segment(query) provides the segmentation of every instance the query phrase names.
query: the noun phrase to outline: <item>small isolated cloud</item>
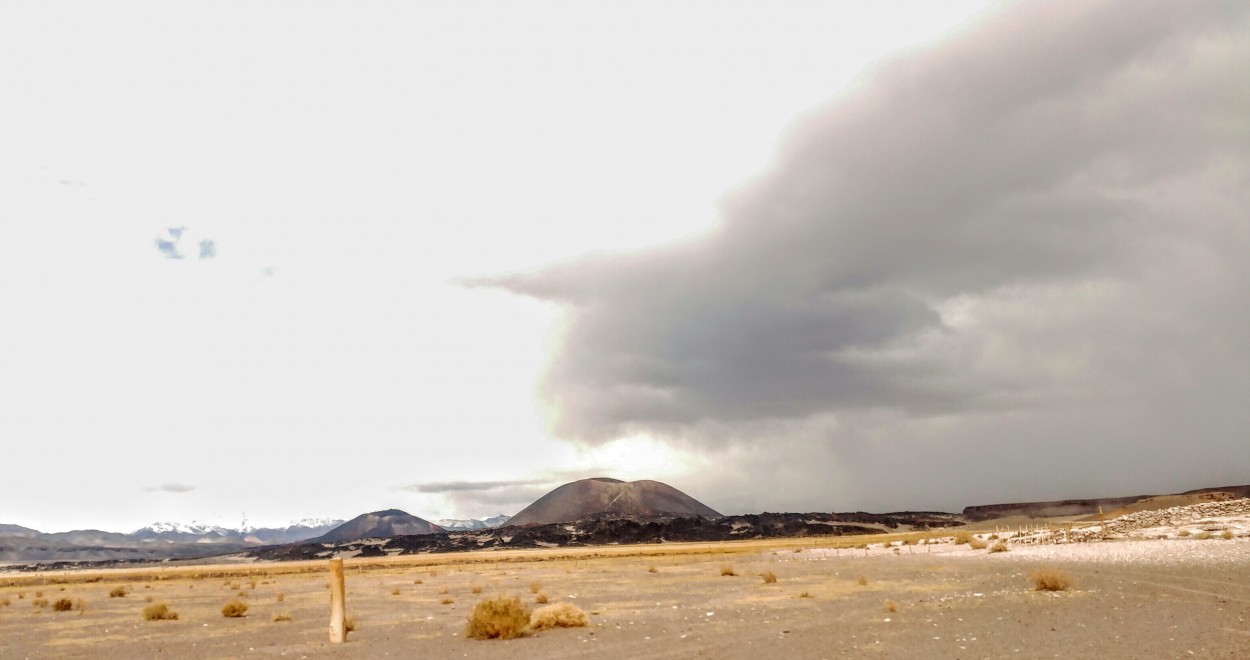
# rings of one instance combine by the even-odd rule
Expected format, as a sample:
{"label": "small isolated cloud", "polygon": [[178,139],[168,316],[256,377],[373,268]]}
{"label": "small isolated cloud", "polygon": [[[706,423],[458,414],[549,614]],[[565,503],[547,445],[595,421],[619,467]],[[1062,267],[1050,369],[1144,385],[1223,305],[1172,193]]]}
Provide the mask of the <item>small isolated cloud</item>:
{"label": "small isolated cloud", "polygon": [[154,486],[144,487],[145,492],[185,493],[195,490],[195,486],[174,482],[169,482]]}
{"label": "small isolated cloud", "polygon": [[166,258],[179,260],[183,259],[183,255],[179,251],[177,247],[177,241],[158,237],[154,242],[158,251],[162,253]]}
{"label": "small isolated cloud", "polygon": [[215,240],[208,238],[197,239],[188,237],[188,228],[183,226],[166,228],[163,234],[154,239],[154,243],[158,251],[167,259],[183,260],[185,255],[181,245],[184,238],[198,247],[194,248],[200,260],[213,259],[218,255],[218,249]]}

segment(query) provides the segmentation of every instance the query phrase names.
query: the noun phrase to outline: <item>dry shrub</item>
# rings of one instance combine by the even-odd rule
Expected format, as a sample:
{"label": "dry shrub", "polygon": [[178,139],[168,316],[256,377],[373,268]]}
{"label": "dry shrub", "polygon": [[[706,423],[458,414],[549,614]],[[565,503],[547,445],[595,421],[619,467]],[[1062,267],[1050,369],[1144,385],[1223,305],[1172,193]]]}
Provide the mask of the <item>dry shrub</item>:
{"label": "dry shrub", "polygon": [[86,611],[86,603],[85,599],[81,598],[76,598],[74,604],[74,608],[79,611],[80,615]]}
{"label": "dry shrub", "polygon": [[43,590],[39,590],[34,593],[35,598],[40,598],[44,596]]}
{"label": "dry shrub", "polygon": [[454,600],[451,598],[444,598],[439,602],[443,605],[449,605],[454,603]]}
{"label": "dry shrub", "polygon": [[777,582],[777,577],[774,573],[770,571],[766,571],[766,572],[759,574],[765,584],[772,584]]}
{"label": "dry shrub", "polygon": [[441,595],[444,595],[448,593],[448,589],[447,587],[443,587],[437,592]]}
{"label": "dry shrub", "polygon": [[170,610],[165,603],[154,603],[146,606],[143,610],[143,615],[144,619],[149,621],[162,620],[177,620],[178,616],[177,612]]}
{"label": "dry shrub", "polygon": [[959,531],[955,532],[954,537],[954,543],[958,545],[961,544],[966,544],[970,542],[973,537],[968,531]]}
{"label": "dry shrub", "polygon": [[529,585],[530,593],[537,594],[541,589],[541,584],[536,581],[532,581]]}
{"label": "dry shrub", "polygon": [[1200,540],[1209,540],[1211,537],[1211,533],[1204,531],[1200,533],[1194,538]]}
{"label": "dry shrub", "polygon": [[534,599],[535,603],[541,604],[545,604],[549,601],[547,594],[543,593],[536,594]]}
{"label": "dry shrub", "polygon": [[413,583],[414,585],[418,585],[423,584],[423,580],[419,579],[414,579]]}
{"label": "dry shrub", "polygon": [[357,621],[355,617],[347,617],[344,622],[344,629],[345,633],[355,632],[357,628]]}
{"label": "dry shrub", "polygon": [[1042,591],[1066,591],[1072,587],[1072,579],[1065,573],[1061,571],[1053,569],[1040,569],[1029,575],[1034,585],[1035,590]]}
{"label": "dry shrub", "polygon": [[400,588],[396,587],[391,589],[391,594],[394,596],[399,596],[401,592]]}
{"label": "dry shrub", "polygon": [[1004,540],[998,539],[989,549],[989,553],[999,553],[1008,551],[1007,545]]}
{"label": "dry shrub", "polygon": [[720,568],[720,576],[736,576],[733,567],[729,565],[725,565]]}
{"label": "dry shrub", "polygon": [[32,600],[32,606],[40,608],[47,607],[49,603],[48,599],[44,598],[36,598]]}
{"label": "dry shrub", "polygon": [[118,598],[127,596],[128,590],[124,586],[117,586],[110,590],[109,595],[110,598]]}
{"label": "dry shrub", "polygon": [[985,549],[987,546],[987,542],[979,537],[973,536],[969,539],[968,544],[971,549],[978,550]]}
{"label": "dry shrub", "polygon": [[0,599],[0,606],[7,607],[11,605],[11,601],[9,598],[5,597],[5,598]]}
{"label": "dry shrub", "polygon": [[73,602],[67,598],[59,598],[52,605],[53,610],[58,612],[69,611],[73,608]]}
{"label": "dry shrub", "polygon": [[236,599],[229,602],[224,605],[221,611],[222,616],[228,618],[236,618],[245,616],[248,609],[248,604]]}
{"label": "dry shrub", "polygon": [[499,596],[481,601],[475,605],[474,609],[468,620],[465,631],[466,637],[477,639],[510,639],[522,636],[529,632],[530,610],[518,597]]}
{"label": "dry shrub", "polygon": [[273,618],[273,622],[289,622],[293,620],[290,615],[286,613],[276,613]]}
{"label": "dry shrub", "polygon": [[868,580],[865,575],[861,574],[857,578],[857,584],[860,586],[865,586],[868,584]]}
{"label": "dry shrub", "polygon": [[284,602],[285,598],[285,594],[283,592],[279,592],[276,594],[276,598],[277,602]]}
{"label": "dry shrub", "polygon": [[653,565],[652,565],[648,567],[648,572],[651,573],[657,573],[658,569]]}
{"label": "dry shrub", "polygon": [[536,631],[557,628],[585,627],[589,624],[585,612],[573,604],[565,602],[542,607],[534,611],[530,618],[530,627]]}
{"label": "dry shrub", "polygon": [[884,611],[887,613],[894,613],[898,611],[898,606],[896,602],[892,600],[884,600]]}
{"label": "dry shrub", "polygon": [[811,595],[809,591],[804,591],[799,594],[798,598],[813,598],[812,593]]}
{"label": "dry shrub", "polygon": [[476,594],[480,594],[483,590],[482,586],[478,585],[473,585],[471,588],[471,593]]}
{"label": "dry shrub", "polygon": [[154,601],[154,597],[150,594],[149,594],[144,597],[145,602],[150,603]]}
{"label": "dry shrub", "polygon": [[1181,529],[1177,534],[1178,537],[1187,537],[1191,535],[1191,534],[1190,530],[1186,529]]}
{"label": "dry shrub", "polygon": [[1221,533],[1221,537],[1225,540],[1230,540],[1234,538],[1234,534],[1230,529],[1226,529]]}

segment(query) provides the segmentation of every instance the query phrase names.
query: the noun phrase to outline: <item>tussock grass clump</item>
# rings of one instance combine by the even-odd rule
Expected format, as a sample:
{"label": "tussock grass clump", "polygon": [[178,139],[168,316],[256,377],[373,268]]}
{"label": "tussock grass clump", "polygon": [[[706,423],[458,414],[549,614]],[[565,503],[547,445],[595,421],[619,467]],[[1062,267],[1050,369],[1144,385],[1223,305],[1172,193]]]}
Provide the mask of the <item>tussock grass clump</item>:
{"label": "tussock grass clump", "polygon": [[802,591],[798,596],[798,598],[804,599],[805,598],[812,598],[814,597],[811,593],[807,591]]}
{"label": "tussock grass clump", "polygon": [[857,578],[857,584],[860,586],[865,586],[868,584],[868,580],[865,575],[861,574]]}
{"label": "tussock grass clump", "polygon": [[1209,540],[1211,537],[1211,533],[1204,531],[1200,533],[1194,538],[1200,540]]}
{"label": "tussock grass clump", "polygon": [[651,573],[657,573],[658,569],[653,565],[652,565],[648,567],[648,572]]}
{"label": "tussock grass clump", "polygon": [[987,546],[987,542],[984,540],[976,536],[971,536],[968,542],[968,544],[971,549],[978,550],[985,549]]}
{"label": "tussock grass clump", "polygon": [[7,607],[11,605],[11,601],[9,598],[5,597],[6,598],[0,598],[0,607]]}
{"label": "tussock grass clump", "polygon": [[954,533],[954,544],[958,545],[967,544],[970,542],[973,537],[972,534],[966,531],[961,530]]}
{"label": "tussock grass clump", "polygon": [[536,581],[532,581],[529,585],[530,592],[537,595],[541,590],[541,584]]}
{"label": "tussock grass clump", "polygon": [[1187,537],[1189,537],[1191,534],[1190,530],[1186,529],[1181,529],[1177,534],[1177,536],[1182,538]]}
{"label": "tussock grass clump", "polygon": [[471,593],[475,594],[479,594],[483,591],[483,587],[479,585],[473,585],[471,588]]}
{"label": "tussock grass clump", "polygon": [[42,608],[47,607],[49,603],[48,599],[39,597],[32,600],[32,607]]}
{"label": "tussock grass clump", "polygon": [[128,590],[124,586],[117,586],[109,591],[109,598],[118,598],[127,596]]}
{"label": "tussock grass clump", "polygon": [[143,618],[148,621],[165,620],[178,620],[178,613],[170,609],[165,603],[154,603],[144,607],[143,612]]}
{"label": "tussock grass clump", "polygon": [[418,585],[423,584],[423,580],[421,579],[414,579],[413,583],[414,585]]}
{"label": "tussock grass clump", "polygon": [[440,602],[440,604],[445,605],[449,605],[454,603],[454,600],[451,598],[443,598]]}
{"label": "tussock grass clump", "polygon": [[760,576],[765,584],[772,584],[777,582],[777,576],[772,571],[767,571],[760,574]]}
{"label": "tussock grass clump", "polygon": [[248,604],[236,599],[229,602],[224,605],[221,611],[222,616],[228,618],[237,618],[245,616],[248,609]]}
{"label": "tussock grass clump", "polygon": [[59,612],[70,611],[73,607],[73,602],[67,598],[59,598],[52,605],[53,610]]}
{"label": "tussock grass clump", "polygon": [[733,567],[729,565],[725,565],[720,568],[720,576],[736,576]]}
{"label": "tussock grass clump", "polygon": [[278,592],[275,597],[277,602],[284,602],[285,598],[285,594],[282,592]]}
{"label": "tussock grass clump", "polygon": [[356,631],[357,627],[357,621],[355,617],[347,617],[344,622],[344,630],[348,633]]}
{"label": "tussock grass clump", "polygon": [[286,613],[276,613],[273,618],[273,622],[289,622],[293,620],[290,615]]}
{"label": "tussock grass clump", "polygon": [[395,587],[391,589],[391,595],[396,596],[400,596],[401,592],[400,588],[396,587]]}
{"label": "tussock grass clump", "polygon": [[546,604],[549,599],[546,593],[541,593],[541,592],[535,595],[534,602],[540,604]]}
{"label": "tussock grass clump", "polygon": [[588,619],[584,611],[570,603],[564,602],[543,607],[534,611],[530,618],[530,626],[535,631],[558,628],[584,627],[588,625]]}
{"label": "tussock grass clump", "polygon": [[146,595],[145,594],[144,600],[145,602],[150,603],[154,601],[154,597],[150,594]]}
{"label": "tussock grass clump", "polygon": [[1230,529],[1226,529],[1221,533],[1221,537],[1225,540],[1230,540],[1234,538],[1234,534]]}
{"label": "tussock grass clump", "polygon": [[896,602],[892,600],[885,600],[883,606],[884,611],[887,613],[894,613],[898,611],[898,606]]}
{"label": "tussock grass clump", "polygon": [[1030,574],[1030,578],[1034,585],[1034,589],[1040,591],[1068,591],[1072,586],[1072,580],[1067,574],[1061,571],[1053,569],[1040,569]]}
{"label": "tussock grass clump", "polygon": [[1004,540],[998,539],[989,549],[989,553],[994,553],[1007,552],[1008,548]]}
{"label": "tussock grass clump", "polygon": [[466,637],[474,639],[511,639],[528,634],[530,622],[530,609],[517,597],[500,596],[477,602],[468,620],[465,631]]}

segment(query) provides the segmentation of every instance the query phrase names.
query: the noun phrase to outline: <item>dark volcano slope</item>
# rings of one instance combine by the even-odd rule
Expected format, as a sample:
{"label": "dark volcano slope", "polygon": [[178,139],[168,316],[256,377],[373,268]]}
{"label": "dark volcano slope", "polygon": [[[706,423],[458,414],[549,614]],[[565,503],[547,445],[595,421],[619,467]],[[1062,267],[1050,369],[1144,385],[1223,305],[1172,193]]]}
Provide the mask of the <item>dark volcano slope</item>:
{"label": "dark volcano slope", "polygon": [[680,517],[720,517],[719,513],[672,486],[652,480],[628,482],[606,478],[591,478],[577,481],[558,487],[521,511],[508,521],[508,526],[527,526],[576,521],[594,517],[629,518]]}
{"label": "dark volcano slope", "polygon": [[309,540],[310,543],[341,543],[370,538],[390,538],[395,536],[443,533],[444,529],[423,519],[400,510],[393,509],[363,514],[339,526],[319,537]]}

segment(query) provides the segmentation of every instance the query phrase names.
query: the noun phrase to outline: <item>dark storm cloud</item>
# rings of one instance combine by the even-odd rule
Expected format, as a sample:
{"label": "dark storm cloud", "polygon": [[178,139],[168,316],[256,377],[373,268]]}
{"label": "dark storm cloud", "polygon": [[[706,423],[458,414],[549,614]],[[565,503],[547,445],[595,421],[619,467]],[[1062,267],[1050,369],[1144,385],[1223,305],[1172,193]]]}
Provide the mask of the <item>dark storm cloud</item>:
{"label": "dark storm cloud", "polygon": [[833,415],[841,421],[807,438],[845,448],[820,460],[887,462],[910,445],[872,440],[874,424],[957,451],[947,462],[965,460],[1009,429],[1047,429],[1103,441],[1120,453],[1159,436],[1163,427],[1193,436],[1209,465],[1250,467],[1235,430],[1247,414],[1220,405],[1250,396],[1247,299],[1250,184],[1249,4],[1232,2],[1075,3],[1018,5],[948,42],[887,62],[851,91],[791,130],[772,170],[728,198],[718,230],[692,243],[627,256],[588,259],[538,271],[475,282],[565,304],[568,324],[541,385],[560,437],[593,443],[639,432],[721,447],[774,441],[779,431],[752,432],[772,423],[797,423],[785,433],[810,433],[803,421]]}

